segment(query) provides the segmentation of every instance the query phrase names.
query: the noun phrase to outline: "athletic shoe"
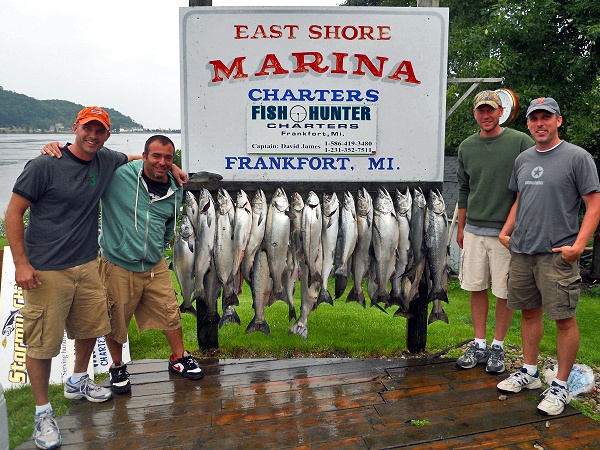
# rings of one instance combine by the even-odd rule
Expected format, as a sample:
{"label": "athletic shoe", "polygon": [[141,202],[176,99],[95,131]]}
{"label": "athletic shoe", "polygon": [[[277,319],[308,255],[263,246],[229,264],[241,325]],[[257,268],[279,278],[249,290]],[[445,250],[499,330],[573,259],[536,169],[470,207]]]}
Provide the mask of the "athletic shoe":
{"label": "athletic shoe", "polygon": [[120,394],[130,391],[131,385],[129,378],[129,374],[127,371],[127,365],[122,363],[120,365],[109,368],[110,385],[112,392]]}
{"label": "athletic shoe", "polygon": [[179,374],[186,378],[195,380],[203,378],[204,374],[202,370],[199,366],[198,361],[188,352],[184,350],[182,358],[174,360],[172,354],[169,360],[168,367],[169,371]]}
{"label": "athletic shoe", "polygon": [[85,398],[91,402],[103,402],[110,399],[112,397],[112,393],[110,389],[104,388],[97,385],[91,380],[87,374],[82,377],[78,383],[72,383],[69,377],[64,387],[64,396],[69,399],[78,399]]}
{"label": "athletic shoe", "polygon": [[504,351],[502,347],[496,344],[493,344],[490,349],[489,358],[486,365],[486,372],[490,373],[497,374],[501,373],[505,371],[504,355]]}
{"label": "athletic shoe", "polygon": [[568,389],[559,385],[554,380],[548,389],[545,390],[542,394],[543,400],[538,404],[537,411],[542,414],[547,415],[560,415],[563,411],[566,404],[570,403],[571,399]]}
{"label": "athletic shoe", "polygon": [[469,346],[465,352],[463,356],[459,357],[456,361],[456,365],[461,368],[466,369],[470,369],[474,367],[478,364],[485,363],[487,362],[490,354],[489,348],[483,349],[479,348],[478,343],[472,342]]}
{"label": "athletic shoe", "polygon": [[526,369],[521,368],[520,371],[513,373],[506,379],[497,384],[497,389],[504,393],[519,393],[523,388],[532,389],[539,389],[542,385],[541,381],[539,378],[539,373],[536,369],[536,373],[533,377],[527,373]]}
{"label": "athletic shoe", "polygon": [[55,449],[61,445],[61,435],[56,421],[53,414],[53,410],[50,408],[40,414],[34,414],[34,429],[33,436],[35,439],[35,445],[41,449]]}

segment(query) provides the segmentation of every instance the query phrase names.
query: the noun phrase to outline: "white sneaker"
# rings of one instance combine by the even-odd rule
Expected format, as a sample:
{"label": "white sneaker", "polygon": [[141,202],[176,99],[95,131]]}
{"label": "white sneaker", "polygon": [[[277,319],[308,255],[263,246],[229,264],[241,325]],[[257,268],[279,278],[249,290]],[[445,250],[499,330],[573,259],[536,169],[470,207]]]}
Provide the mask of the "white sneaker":
{"label": "white sneaker", "polygon": [[34,414],[34,429],[33,436],[35,439],[35,445],[41,449],[55,449],[61,445],[61,437],[59,429],[53,414],[53,410],[50,408],[40,414]]}
{"label": "white sneaker", "polygon": [[69,376],[64,386],[64,396],[69,399],[75,399],[73,400],[84,398],[91,402],[103,402],[111,398],[112,398],[112,390],[96,385],[92,379],[86,374],[76,383],[72,383]]}
{"label": "white sneaker", "polygon": [[542,393],[543,399],[539,404],[537,408],[538,412],[545,415],[560,415],[563,411],[566,404],[570,403],[571,397],[567,389],[559,385],[554,381],[553,381],[549,388]]}
{"label": "white sneaker", "polygon": [[537,371],[536,370],[536,375],[532,376],[527,373],[526,369],[521,368],[520,371],[513,373],[506,379],[497,384],[497,389],[500,391],[506,393],[519,393],[523,388],[532,389],[541,388],[542,384]]}

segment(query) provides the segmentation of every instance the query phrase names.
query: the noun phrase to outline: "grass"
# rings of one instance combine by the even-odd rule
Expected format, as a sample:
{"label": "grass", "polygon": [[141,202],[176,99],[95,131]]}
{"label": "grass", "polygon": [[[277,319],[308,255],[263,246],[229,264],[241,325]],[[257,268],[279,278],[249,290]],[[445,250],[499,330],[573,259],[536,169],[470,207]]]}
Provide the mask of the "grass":
{"label": "grass", "polygon": [[[283,302],[278,302],[266,309],[265,316],[271,330],[271,337],[258,332],[246,335],[245,330],[253,315],[251,294],[248,287],[244,285],[244,292],[240,299],[240,306],[236,307],[242,323],[241,327],[230,323],[219,330],[219,349],[215,356],[223,358],[252,357],[275,357],[279,358],[324,356],[333,355],[355,357],[395,357],[406,355],[406,318],[393,316],[394,308],[387,315],[375,308],[364,308],[356,303],[347,303],[343,300],[336,300],[333,306],[324,304],[310,314],[308,321],[308,337],[306,341],[295,335],[289,335],[288,308]],[[450,281],[448,285],[450,304],[443,304],[451,323],[435,322],[428,327],[426,353],[444,352],[447,357],[458,357],[461,353],[457,346],[473,336],[469,305],[469,294],[461,290],[457,281]],[[600,292],[592,291],[582,293],[577,315],[581,333],[581,344],[577,361],[597,369],[600,365],[600,348],[595,341],[600,323]],[[5,391],[8,406],[10,441],[11,449],[30,437],[32,429],[33,400],[29,386]],[[140,334],[133,320],[129,330],[130,352],[133,360],[156,358],[167,359],[171,353],[162,332],[151,330]],[[542,355],[556,358],[556,327],[554,322],[545,320],[545,330],[540,349]],[[195,317],[183,314],[184,342],[186,349],[198,355]],[[51,386],[51,402],[59,414],[65,412],[73,403],[62,396],[62,386]],[[520,328],[520,314],[517,310],[506,338],[506,343],[521,347]],[[494,303],[492,300],[488,317],[488,342],[493,338]],[[585,414],[600,422],[600,417],[583,404],[575,403]],[[299,289],[296,291],[296,311],[300,313]]]}

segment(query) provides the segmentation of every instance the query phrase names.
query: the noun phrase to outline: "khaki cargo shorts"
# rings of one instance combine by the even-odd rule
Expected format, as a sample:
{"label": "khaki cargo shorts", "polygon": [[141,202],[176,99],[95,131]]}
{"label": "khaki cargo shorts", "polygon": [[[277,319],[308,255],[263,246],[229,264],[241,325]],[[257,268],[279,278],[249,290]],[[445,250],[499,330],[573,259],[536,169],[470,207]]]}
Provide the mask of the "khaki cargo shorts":
{"label": "khaki cargo shorts", "polygon": [[491,284],[492,290],[492,294],[498,298],[506,299],[508,294],[507,282],[509,269],[510,257],[510,252],[499,242],[498,237],[490,236],[482,236],[467,232],[464,232],[463,248],[461,252],[461,259],[459,271],[459,278],[462,290],[473,292],[487,290]]}
{"label": "khaki cargo shorts", "polygon": [[578,261],[571,264],[564,260],[561,253],[549,253],[529,255],[512,252],[508,284],[509,292],[507,305],[509,309],[520,310],[539,308],[543,308],[547,317],[552,320],[566,319],[574,316],[579,299],[581,280]]}
{"label": "khaki cargo shorts", "polygon": [[107,336],[119,343],[124,344],[127,339],[128,327],[133,316],[135,317],[138,329],[144,331],[151,329],[166,331],[177,329],[181,327],[181,316],[175,292],[166,261],[163,257],[153,268],[144,272],[133,272],[120,267],[102,257],[100,261],[100,275],[107,292],[109,305],[111,330]]}
{"label": "khaki cargo shorts", "polygon": [[110,331],[107,298],[98,273],[98,260],[95,259],[87,263],[67,269],[52,271],[37,271],[42,285],[32,290],[24,291],[24,306],[18,311],[23,317],[24,341],[27,346],[26,355],[38,359],[50,359],[60,353],[65,329],[69,339],[87,339],[105,335]]}

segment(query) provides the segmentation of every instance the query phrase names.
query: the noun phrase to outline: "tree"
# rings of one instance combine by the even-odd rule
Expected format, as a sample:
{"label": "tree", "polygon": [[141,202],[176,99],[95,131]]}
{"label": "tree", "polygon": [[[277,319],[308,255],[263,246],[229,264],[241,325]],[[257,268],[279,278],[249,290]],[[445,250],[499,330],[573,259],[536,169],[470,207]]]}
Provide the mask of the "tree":
{"label": "tree", "polygon": [[[561,137],[587,149],[597,160],[600,155],[600,2],[585,0],[484,0],[476,2],[461,0],[440,0],[440,7],[448,7],[450,12],[448,62],[448,77],[504,77],[506,86],[516,92],[523,107],[514,127],[526,131],[524,111],[530,100],[542,96],[553,96],[560,105],[564,118]],[[476,125],[472,119],[472,103],[466,100],[448,120],[446,126],[446,154],[456,154],[459,143],[469,134],[476,130]],[[416,0],[346,0],[344,6],[416,6]],[[459,85],[450,85],[447,92],[449,105],[453,105],[466,89]],[[500,86],[481,86],[494,89]]]}

